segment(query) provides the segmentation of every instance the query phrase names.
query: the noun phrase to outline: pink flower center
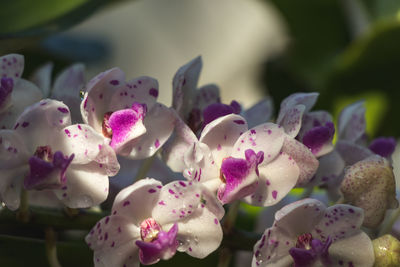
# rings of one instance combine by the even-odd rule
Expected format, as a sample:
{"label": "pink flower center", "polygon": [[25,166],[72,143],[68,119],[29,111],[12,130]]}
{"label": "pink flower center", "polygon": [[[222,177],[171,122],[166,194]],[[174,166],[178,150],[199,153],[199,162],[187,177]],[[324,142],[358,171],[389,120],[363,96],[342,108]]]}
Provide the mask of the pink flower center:
{"label": "pink flower center", "polygon": [[296,248],[300,248],[307,249],[307,250],[311,249],[311,242],[313,238],[311,233],[306,233],[299,236],[298,236],[296,244]]}
{"label": "pink flower center", "polygon": [[35,156],[47,162],[51,162],[53,158],[53,153],[52,155],[51,147],[49,146],[38,146],[34,154],[34,156]]}
{"label": "pink flower center", "polygon": [[111,112],[106,112],[103,117],[102,128],[102,132],[104,136],[108,138],[112,138],[113,132],[109,123],[109,119],[113,112],[109,111]]}
{"label": "pink flower center", "polygon": [[149,218],[145,220],[140,224],[140,229],[141,239],[145,242],[150,242],[156,239],[157,239],[159,233],[162,229],[160,225],[152,218]]}

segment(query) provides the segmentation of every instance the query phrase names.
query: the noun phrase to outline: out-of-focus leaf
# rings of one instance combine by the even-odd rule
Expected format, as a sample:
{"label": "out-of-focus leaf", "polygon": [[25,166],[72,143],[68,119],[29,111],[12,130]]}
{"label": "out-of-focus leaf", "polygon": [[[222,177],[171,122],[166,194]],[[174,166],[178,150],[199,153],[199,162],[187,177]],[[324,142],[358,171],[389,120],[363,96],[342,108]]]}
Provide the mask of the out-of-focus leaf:
{"label": "out-of-focus leaf", "polygon": [[398,0],[360,0],[365,6],[367,9],[372,19],[384,19],[389,17],[393,17],[399,15],[400,9],[400,1]]}
{"label": "out-of-focus leaf", "polygon": [[4,54],[8,52],[12,49],[14,51],[37,41],[39,36],[43,36],[63,30],[81,21],[86,18],[94,12],[100,7],[110,1],[104,0],[71,0],[67,1],[61,0],[39,0],[35,1],[29,0],[4,0],[0,13],[0,53]]}
{"label": "out-of-focus leaf", "polygon": [[344,50],[349,41],[348,29],[340,1],[334,0],[326,0],[322,1],[318,0],[299,1],[285,0],[271,0],[278,9],[286,20],[292,39],[292,43],[288,53],[287,62],[290,68],[296,73],[310,81],[315,88],[319,87],[327,74],[330,70],[333,62],[337,54]]}
{"label": "out-of-focus leaf", "polygon": [[396,19],[392,20],[379,22],[370,29],[369,32],[351,44],[345,52],[338,57],[337,61],[327,81],[325,86],[330,94],[321,95],[321,101],[329,102],[333,105],[332,97],[337,97],[341,95],[355,95],[363,92],[379,90],[381,94],[389,100],[387,104],[388,109],[385,117],[380,119],[382,123],[378,129],[377,135],[400,135],[400,126],[396,114],[400,114],[400,107],[397,100],[400,99],[400,77],[399,73],[400,51],[400,21]]}

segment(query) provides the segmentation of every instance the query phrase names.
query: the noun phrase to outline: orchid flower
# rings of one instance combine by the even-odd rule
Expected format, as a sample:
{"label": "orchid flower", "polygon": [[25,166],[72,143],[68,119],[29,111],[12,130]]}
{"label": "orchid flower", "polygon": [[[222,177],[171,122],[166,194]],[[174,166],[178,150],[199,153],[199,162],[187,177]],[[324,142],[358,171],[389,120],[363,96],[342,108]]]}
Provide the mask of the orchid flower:
{"label": "orchid flower", "polygon": [[296,93],[289,96],[282,101],[279,114],[277,120],[277,124],[282,125],[288,135],[299,140],[311,150],[313,154],[319,157],[328,153],[333,149],[332,141],[335,130],[332,121],[332,117],[327,111],[310,111],[315,104],[318,97],[318,93]]}
{"label": "orchid flower", "polygon": [[85,66],[80,63],[74,64],[61,71],[52,82],[51,77],[53,69],[53,63],[48,63],[35,70],[35,72],[31,75],[30,80],[38,86],[42,91],[45,98],[50,98],[64,102],[70,109],[72,122],[77,123],[82,122],[82,118],[80,112],[80,108],[81,100],[79,94],[85,84]]}
{"label": "orchid flower", "polygon": [[270,206],[281,200],[293,187],[307,184],[308,180],[313,176],[318,166],[318,162],[309,150],[299,142],[286,135],[281,127],[272,123],[265,123],[248,130],[247,124],[244,118],[235,114],[230,114],[214,120],[205,126],[198,140],[195,135],[183,122],[179,123],[180,137],[176,143],[176,148],[169,159],[173,169],[181,169],[187,179],[202,183],[212,191],[217,193],[218,199],[224,204],[247,196],[246,201],[259,206]]}
{"label": "orchid flower", "polygon": [[19,208],[21,186],[28,190],[42,190],[47,193],[51,192],[62,202],[67,206],[73,208],[85,208],[99,204],[105,200],[108,194],[108,176],[113,176],[118,172],[119,166],[114,151],[104,142],[104,138],[95,132],[90,126],[82,124],[70,125],[71,121],[69,108],[61,102],[55,100],[45,99],[29,107],[18,117],[13,130],[0,130],[0,168],[2,175],[0,182],[0,199],[12,210]]}
{"label": "orchid flower", "polygon": [[291,203],[280,210],[275,214],[275,221],[272,227],[266,229],[262,237],[254,246],[254,254],[252,267],[265,266],[293,266],[297,267],[316,266],[355,266],[364,267],[373,266],[374,262],[374,253],[372,243],[369,237],[359,229],[363,221],[364,217],[363,210],[350,205],[340,204],[326,208],[322,202],[314,199],[304,199],[299,201]]}
{"label": "orchid flower", "polygon": [[172,133],[175,119],[173,112],[168,108],[162,104],[156,102],[158,95],[158,83],[155,79],[143,76],[125,83],[125,75],[119,68],[114,68],[100,74],[94,78],[87,84],[84,99],[81,105],[81,113],[84,122],[88,124],[104,137],[117,154],[135,159],[142,159],[152,156],[167,140]]}
{"label": "orchid flower", "polygon": [[21,78],[24,67],[24,56],[17,54],[9,54],[4,56],[0,57],[0,66],[1,64],[0,73],[0,129],[9,129],[13,127],[16,119],[24,110],[28,106],[42,99],[41,91],[32,83],[26,80]]}
{"label": "orchid flower", "polygon": [[320,166],[315,176],[313,183],[326,186],[332,199],[340,198],[338,190],[343,178],[345,167],[349,166],[376,154],[386,158],[390,160],[390,157],[393,152],[396,145],[394,138],[387,138],[381,137],[372,141],[369,147],[367,147],[365,128],[366,128],[364,103],[360,101],[352,104],[344,108],[340,114],[338,120],[338,138],[333,151],[325,155],[320,158]]}
{"label": "orchid flower", "polygon": [[139,262],[146,265],[155,263],[162,259],[166,260],[172,257],[176,251],[184,252],[196,258],[204,258],[219,247],[222,237],[222,230],[219,222],[224,214],[224,210],[207,191],[198,184],[182,181],[176,181],[163,186],[158,180],[146,178],[122,190],[116,197],[112,208],[111,215],[104,218],[97,223],[86,237],[86,242],[94,251],[94,262],[96,267],[104,266],[127,267],[139,266]]}

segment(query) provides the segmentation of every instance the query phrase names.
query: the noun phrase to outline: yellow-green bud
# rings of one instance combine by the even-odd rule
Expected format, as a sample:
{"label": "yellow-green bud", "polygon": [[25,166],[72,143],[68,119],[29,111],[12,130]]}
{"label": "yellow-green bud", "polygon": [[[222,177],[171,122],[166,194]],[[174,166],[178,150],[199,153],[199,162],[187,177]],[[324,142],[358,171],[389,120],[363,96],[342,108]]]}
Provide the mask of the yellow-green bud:
{"label": "yellow-green bud", "polygon": [[375,255],[375,260],[374,267],[396,267],[400,266],[400,241],[394,237],[390,235],[384,235],[372,241]]}

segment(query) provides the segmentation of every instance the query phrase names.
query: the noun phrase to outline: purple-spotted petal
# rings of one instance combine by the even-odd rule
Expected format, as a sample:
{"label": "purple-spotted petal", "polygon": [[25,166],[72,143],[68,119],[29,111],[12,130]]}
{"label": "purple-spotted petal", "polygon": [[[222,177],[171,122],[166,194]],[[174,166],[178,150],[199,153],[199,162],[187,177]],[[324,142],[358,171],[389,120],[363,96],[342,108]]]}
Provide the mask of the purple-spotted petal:
{"label": "purple-spotted petal", "polygon": [[178,116],[174,111],[175,119],[175,123],[174,132],[169,141],[165,143],[162,152],[162,156],[164,161],[173,171],[178,172],[183,172],[186,167],[184,159],[185,152],[189,150],[197,140],[197,138],[193,132]]}
{"label": "purple-spotted petal", "polygon": [[280,111],[277,119],[277,123],[280,124],[287,112],[289,110],[298,105],[304,105],[305,109],[304,113],[308,113],[315,104],[319,95],[319,93],[295,93],[285,98],[281,103],[280,107]]}
{"label": "purple-spotted petal", "polygon": [[381,137],[374,139],[369,146],[369,149],[374,152],[374,153],[386,158],[391,156],[394,151],[396,147],[396,140],[392,137],[384,138],[386,137]]}
{"label": "purple-spotted petal", "polygon": [[175,116],[171,108],[167,108],[164,104],[157,103],[146,115],[143,122],[147,132],[143,135],[127,143],[119,152],[120,155],[126,156],[133,159],[142,159],[147,158],[153,155],[159,150],[172,134],[174,127],[175,120]]}
{"label": "purple-spotted petal", "polygon": [[183,66],[178,69],[173,79],[173,84],[172,82],[173,90],[173,95],[172,106],[177,112],[181,118],[186,119],[186,118],[192,107],[192,103],[200,73],[202,66],[202,61],[200,55]]}
{"label": "purple-spotted petal", "polygon": [[119,87],[115,89],[111,100],[109,106],[109,111],[114,111],[122,109],[130,108],[134,102],[138,102],[146,105],[148,110],[150,110],[156,105],[156,101],[158,96],[158,83],[156,79],[147,76],[143,76],[134,79]]}
{"label": "purple-spotted petal", "polygon": [[109,125],[112,131],[111,147],[117,152],[123,149],[124,145],[147,132],[143,124],[143,121],[146,111],[143,105],[138,103],[134,103],[130,109],[119,110],[112,113],[109,119]]}
{"label": "purple-spotted petal", "polygon": [[65,176],[66,184],[60,189],[54,190],[57,197],[67,206],[71,208],[89,208],[98,205],[106,200],[109,190],[109,185],[108,176],[102,172],[102,169],[98,163],[92,162],[94,163],[83,165],[75,165],[72,163],[67,169]]}
{"label": "purple-spotted petal", "polygon": [[332,141],[335,131],[333,122],[329,122],[324,125],[314,127],[305,133],[302,139],[303,144],[309,148],[314,155],[318,157],[328,153],[333,149]]}
{"label": "purple-spotted petal", "polygon": [[12,104],[12,102],[11,97],[14,86],[14,83],[12,79],[7,77],[2,77],[0,80],[0,113],[2,113],[8,109]]}
{"label": "purple-spotted petal", "polygon": [[271,98],[270,97],[266,97],[251,107],[249,109],[245,110],[243,115],[246,120],[248,124],[249,128],[251,128],[263,123],[268,122],[271,118],[273,111],[273,103]]}
{"label": "purple-spotted petal", "polygon": [[266,165],[261,164],[259,167],[259,177],[257,189],[253,194],[245,198],[245,201],[253,205],[260,206],[270,206],[277,203],[290,192],[290,191],[296,184],[300,173],[299,168],[295,161],[288,155],[283,153],[274,159],[273,161]]}
{"label": "purple-spotted petal", "polygon": [[[186,218],[179,223],[179,232],[177,238],[181,244],[178,248],[178,251],[185,252],[193,257],[200,258],[204,258],[217,249],[221,243],[223,236],[222,227],[221,229],[220,221],[223,215],[223,208],[216,200],[214,196],[205,199],[205,203],[200,206],[191,216]],[[217,215],[211,207],[218,206],[220,215]]]}
{"label": "purple-spotted petal", "polygon": [[66,184],[66,178],[65,174],[68,167],[73,159],[74,154],[65,157],[61,151],[56,151],[52,157],[52,161],[50,162],[42,159],[37,156],[33,156],[29,159],[30,171],[28,175],[24,181],[24,185],[25,189],[29,190],[34,189],[38,190],[49,189],[56,189],[61,187]]}
{"label": "purple-spotted petal", "polygon": [[45,99],[27,108],[19,117],[14,127],[15,131],[22,136],[24,136],[25,143],[29,151],[34,152],[38,146],[46,146],[52,143],[57,134],[55,134],[61,132],[64,127],[70,125],[71,121],[68,107],[61,102],[55,100]]}
{"label": "purple-spotted petal", "polygon": [[86,237],[85,240],[89,247],[94,250],[94,263],[96,267],[99,266],[105,267],[110,266],[124,266],[122,265],[139,267],[138,254],[139,249],[134,243],[135,241],[140,239],[140,231],[138,227],[131,223],[131,222],[128,218],[117,215],[108,216],[99,221],[92,229]]}
{"label": "purple-spotted petal", "polygon": [[160,259],[167,260],[174,256],[179,243],[176,239],[177,234],[178,230],[178,225],[175,223],[168,232],[162,231],[159,232],[157,238],[151,242],[145,242],[138,239],[135,243],[139,248],[139,258],[141,263],[145,265],[153,264],[159,261]]}
{"label": "purple-spotted petal", "polygon": [[[161,182],[154,179],[145,178],[127,187],[119,192],[115,199],[112,209],[112,214],[115,214],[126,217],[126,218],[139,227],[140,223],[144,220],[151,217],[151,212],[156,205],[161,205],[158,203],[162,200],[158,200],[162,186]],[[147,201],[142,201],[145,199]]]}
{"label": "purple-spotted petal", "polygon": [[193,107],[202,110],[211,104],[220,102],[220,94],[219,89],[216,85],[212,84],[207,85],[203,86],[202,87],[196,90],[195,91],[195,96],[193,104]]}
{"label": "purple-spotted petal", "polygon": [[235,143],[232,150],[232,156],[237,157],[244,158],[244,154],[247,149],[252,149],[256,151],[260,151],[264,152],[264,159],[261,165],[265,165],[274,160],[276,156],[280,153],[285,137],[283,129],[279,126],[275,124],[271,123],[265,123],[251,129],[243,133]]}
{"label": "purple-spotted petal", "polygon": [[72,121],[77,122],[82,121],[80,111],[79,113],[79,108],[81,101],[79,94],[85,84],[85,76],[84,74],[85,70],[85,66],[79,63],[68,67],[61,72],[55,79],[53,87],[51,94],[51,98],[53,98],[62,101],[70,108],[71,112]]}
{"label": "purple-spotted petal", "polygon": [[288,109],[282,119],[279,123],[284,129],[287,134],[292,137],[296,137],[300,130],[302,123],[303,113],[304,115],[305,110],[305,106],[303,105],[297,105],[292,108]]}
{"label": "purple-spotted petal", "polygon": [[338,123],[338,138],[341,140],[347,140],[351,142],[357,142],[364,135],[365,131],[366,124],[365,119],[365,111],[364,102],[359,101],[344,108],[339,116]]}
{"label": "purple-spotted petal", "polygon": [[51,76],[53,69],[53,63],[49,62],[45,64],[36,69],[32,75],[31,75],[29,80],[31,81],[42,90],[44,98],[45,97],[50,97],[51,83]]}
{"label": "purple-spotted petal", "polygon": [[247,131],[247,124],[243,117],[235,114],[231,114],[219,118],[206,125],[200,137],[199,141],[208,145],[213,155],[214,159],[218,165],[221,164],[223,159],[231,155],[233,150],[233,146],[238,139],[241,134]]}
{"label": "purple-spotted petal", "polygon": [[0,170],[8,169],[16,167],[26,163],[31,155],[26,149],[23,137],[11,130],[0,130]]}
{"label": "purple-spotted petal", "polygon": [[12,79],[14,84],[15,85],[22,75],[24,67],[24,56],[17,54],[9,54],[4,56],[0,57],[0,77],[7,77]]}
{"label": "purple-spotted petal", "polygon": [[190,216],[200,205],[201,201],[202,190],[201,186],[195,183],[184,181],[177,181],[168,184],[163,187],[159,195],[158,202],[153,209],[151,217],[155,219],[159,224],[164,225],[178,221]]}
{"label": "purple-spotted petal", "polygon": [[335,242],[330,246],[329,253],[330,259],[333,266],[343,266],[366,267],[370,267],[374,266],[375,257],[374,256],[374,252],[371,240],[368,235],[363,232],[359,230],[353,234],[353,235]]}
{"label": "purple-spotted petal", "polygon": [[370,156],[375,155],[372,151],[365,147],[361,145],[356,144],[353,142],[345,140],[337,140],[335,148],[336,150],[342,158],[346,164],[347,165],[352,165]]}
{"label": "purple-spotted petal", "polygon": [[23,112],[27,107],[42,99],[42,92],[32,83],[28,81],[23,79],[19,79],[17,85],[14,84],[13,90],[11,95],[11,99],[12,105],[4,112],[0,114],[0,129],[12,129],[14,126],[17,119]]}
{"label": "purple-spotted petal", "polygon": [[288,137],[286,137],[284,143],[282,147],[282,151],[290,156],[296,163],[299,168],[300,172],[296,186],[303,186],[307,185],[316,172],[318,168],[319,162],[310,150],[305,146],[299,142],[295,139]]}
{"label": "purple-spotted petal", "polygon": [[326,184],[330,187],[334,187],[338,188],[340,184],[343,171],[345,167],[345,163],[341,156],[340,156],[336,150],[331,151],[333,152],[327,154],[323,156],[319,159],[319,166],[317,171],[315,175],[315,180],[311,181],[315,184],[318,185]]}
{"label": "purple-spotted petal", "polygon": [[[125,75],[123,71],[118,68],[114,68],[101,73],[94,78],[86,85],[86,93],[84,98],[81,104],[80,108],[83,121],[93,127],[97,132],[102,132],[102,126],[103,118],[105,113],[110,111],[110,100],[113,96],[117,88],[125,83]],[[127,106],[130,107],[131,105]]]}
{"label": "purple-spotted petal", "polygon": [[230,203],[235,200],[238,200],[251,194],[256,190],[258,183],[258,178],[259,174],[258,169],[258,165],[262,162],[263,158],[263,152],[259,152],[261,153],[256,155],[256,153],[252,150],[246,150],[246,159],[236,158],[230,157],[223,160],[221,167],[221,172],[225,181],[220,187],[218,191],[218,199],[224,204]]}

